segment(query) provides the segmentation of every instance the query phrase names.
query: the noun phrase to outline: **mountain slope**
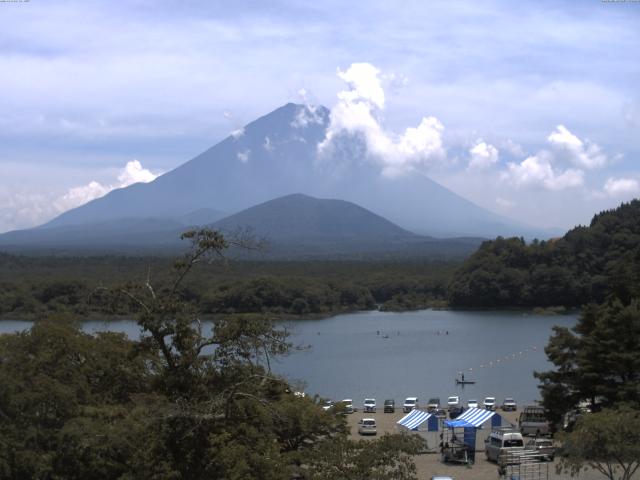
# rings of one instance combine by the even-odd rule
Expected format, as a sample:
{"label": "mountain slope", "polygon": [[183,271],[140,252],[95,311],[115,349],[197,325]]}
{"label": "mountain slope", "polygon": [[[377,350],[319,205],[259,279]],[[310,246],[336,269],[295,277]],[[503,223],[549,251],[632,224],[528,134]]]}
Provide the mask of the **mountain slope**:
{"label": "mountain slope", "polygon": [[406,229],[436,236],[473,236],[520,235],[529,236],[542,233],[488,211],[455,194],[423,175],[416,174],[392,178],[381,175],[379,167],[366,158],[366,152],[356,138],[350,139],[349,144],[330,156],[319,156],[317,146],[325,137],[330,113],[322,106],[312,110],[302,105],[288,104],[247,125],[241,135],[230,136],[205,152],[148,184],[137,184],[111,192],[106,196],[63,214],[47,224],[45,228],[67,225],[78,225],[127,217],[148,218],[173,218],[198,209],[209,208],[226,212],[235,212],[272,199],[297,192],[323,198],[338,198],[356,203],[379,214]]}
{"label": "mountain slope", "polygon": [[383,256],[398,257],[414,256],[419,257],[467,257],[482,241],[476,238],[439,240],[415,234],[399,227],[386,219],[353,203],[341,200],[319,199],[301,194],[291,194],[254,206],[214,223],[212,227],[232,236],[236,232],[249,232],[258,238],[266,240],[268,247],[262,255],[269,258],[370,258]]}
{"label": "mountain slope", "polygon": [[310,239],[319,242],[325,239],[332,241],[344,240],[373,241],[378,242],[400,240],[413,240],[421,237],[405,230],[382,217],[371,212],[355,204],[341,200],[318,199],[302,194],[290,194],[247,209],[223,219],[213,224],[214,228],[224,231],[232,231],[237,228],[250,227],[257,235],[281,242],[291,243],[304,239]]}
{"label": "mountain slope", "polygon": [[[292,194],[251,207],[214,223],[210,227],[221,231],[231,238],[238,234],[250,234],[266,242],[267,248],[261,252],[233,251],[234,255],[257,259],[370,259],[412,257],[462,258],[467,256],[478,247],[482,239],[470,238],[438,240],[409,232],[380,216],[355,204],[341,200],[319,199],[301,194]],[[96,222],[85,225],[65,225],[10,233],[0,237],[0,248],[16,252],[44,252],[93,254],[100,253],[145,253],[175,254],[186,247],[180,240],[180,234],[189,227],[176,221],[152,219],[134,219],[128,218]],[[196,212],[199,216],[212,214],[209,212]]]}

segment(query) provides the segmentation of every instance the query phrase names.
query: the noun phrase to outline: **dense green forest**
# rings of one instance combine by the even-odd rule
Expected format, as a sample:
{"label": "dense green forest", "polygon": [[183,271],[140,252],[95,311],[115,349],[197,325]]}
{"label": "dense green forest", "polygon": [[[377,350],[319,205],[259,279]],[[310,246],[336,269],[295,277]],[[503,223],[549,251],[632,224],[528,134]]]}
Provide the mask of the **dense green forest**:
{"label": "dense green forest", "polygon": [[[418,261],[408,262],[351,262],[329,261],[297,262],[258,262],[240,261],[202,265],[182,286],[181,295],[204,315],[239,313],[270,313],[278,316],[313,315],[323,316],[341,312],[370,309],[378,306],[384,310],[408,310],[442,305],[445,301],[447,285],[459,262]],[[34,257],[0,254],[0,318],[32,319],[56,312],[69,312],[85,317],[130,316],[133,310],[131,303],[120,299],[114,302],[106,292],[111,287],[144,280],[149,275],[161,280],[171,273],[172,261],[165,258],[139,257]]]}
{"label": "dense green forest", "polygon": [[634,200],[615,209],[596,214],[589,225],[574,228],[562,238],[548,241],[534,241],[528,245],[520,238],[501,238],[483,243],[477,252],[471,256],[455,274],[448,291],[448,297],[452,306],[469,307],[544,307],[555,306],[576,307],[591,302],[601,302],[613,294],[625,302],[640,294],[640,201]]}

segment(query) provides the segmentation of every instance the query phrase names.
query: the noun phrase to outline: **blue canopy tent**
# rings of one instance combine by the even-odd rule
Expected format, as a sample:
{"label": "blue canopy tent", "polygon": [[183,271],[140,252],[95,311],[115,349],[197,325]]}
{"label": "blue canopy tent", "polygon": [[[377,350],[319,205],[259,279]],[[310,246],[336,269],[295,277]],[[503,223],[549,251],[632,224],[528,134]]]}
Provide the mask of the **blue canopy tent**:
{"label": "blue canopy tent", "polygon": [[[464,456],[464,461],[473,461],[475,456],[475,451],[484,448],[484,440],[488,437],[491,432],[492,428],[502,426],[507,423],[502,416],[493,411],[479,408],[469,408],[460,415],[456,419],[445,421],[445,425],[448,429],[448,433],[447,438],[443,440],[443,455],[445,454],[444,449],[449,447],[453,452],[453,457],[462,459]],[[460,435],[456,434],[456,428],[461,435],[462,439],[460,441]],[[478,430],[483,433],[478,435]],[[454,459],[449,456],[448,460]]]}

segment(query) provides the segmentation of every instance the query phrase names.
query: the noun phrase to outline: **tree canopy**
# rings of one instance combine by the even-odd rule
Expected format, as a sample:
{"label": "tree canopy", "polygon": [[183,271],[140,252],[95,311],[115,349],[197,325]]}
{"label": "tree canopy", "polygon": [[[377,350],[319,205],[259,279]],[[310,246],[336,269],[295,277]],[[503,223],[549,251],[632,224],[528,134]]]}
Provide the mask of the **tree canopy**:
{"label": "tree canopy", "polygon": [[576,475],[586,467],[592,468],[611,480],[630,480],[640,467],[640,410],[625,407],[616,409],[608,409],[581,417],[572,432],[561,436],[561,459],[557,468]]}
{"label": "tree canopy", "polygon": [[[131,340],[118,333],[86,334],[70,318],[58,317],[38,321],[28,332],[0,336],[0,475],[1,479],[210,479],[258,479],[323,478],[317,468],[327,466],[340,473],[332,478],[382,478],[377,472],[385,472],[386,478],[415,479],[415,467],[410,455],[417,450],[417,440],[392,435],[366,444],[375,451],[385,451],[385,455],[372,464],[359,444],[347,438],[344,416],[320,408],[319,399],[297,396],[285,380],[270,371],[272,357],[287,354],[292,347],[285,332],[266,316],[253,318],[226,316],[214,320],[211,331],[203,327],[193,303],[186,301],[182,283],[198,264],[222,256],[230,242],[215,231],[203,230],[185,233],[194,248],[177,262],[167,281],[156,284],[150,276],[141,282],[110,290],[105,294],[137,306],[141,340]],[[341,444],[349,454],[346,458],[334,448]]]}
{"label": "tree canopy", "polygon": [[581,401],[588,401],[594,409],[626,404],[640,409],[640,322],[640,301],[632,300],[628,306],[616,298],[601,305],[591,304],[585,307],[577,324],[571,329],[564,327],[554,327],[554,334],[545,350],[549,359],[555,366],[555,370],[535,373],[541,382],[540,387],[544,405],[553,421],[560,422],[564,413],[576,408]]}
{"label": "tree canopy", "polygon": [[547,241],[534,241],[528,244],[521,238],[501,238],[483,243],[476,253],[471,256],[454,275],[448,291],[449,302],[455,306],[498,307],[506,306],[541,307],[558,306],[577,307],[590,302],[602,303],[609,295],[614,295],[627,304],[631,298],[640,296],[640,200],[634,200],[615,209],[596,214],[588,227],[576,227],[561,238]]}

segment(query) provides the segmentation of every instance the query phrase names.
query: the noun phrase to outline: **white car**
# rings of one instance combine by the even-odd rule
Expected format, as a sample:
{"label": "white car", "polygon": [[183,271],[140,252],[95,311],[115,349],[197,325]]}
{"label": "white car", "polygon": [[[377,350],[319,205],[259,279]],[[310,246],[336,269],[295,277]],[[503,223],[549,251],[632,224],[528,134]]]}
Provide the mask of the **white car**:
{"label": "white car", "polygon": [[484,400],[483,405],[485,409],[490,410],[494,410],[495,408],[496,401],[495,397],[486,397]]}
{"label": "white car", "polygon": [[358,426],[358,433],[361,435],[377,435],[376,420],[372,418],[364,418],[359,421]]}
{"label": "white car", "polygon": [[459,406],[460,402],[459,396],[449,396],[447,400],[447,404],[448,408],[452,408],[457,407]]}
{"label": "white car", "polygon": [[350,414],[354,412],[353,404],[353,400],[351,399],[345,399],[340,403],[342,403],[344,407],[344,411],[343,412],[347,414]]}
{"label": "white car", "polygon": [[407,397],[404,402],[403,407],[403,411],[406,413],[410,412],[414,409],[418,407],[418,397]]}
{"label": "white car", "polygon": [[517,404],[514,398],[508,397],[509,398],[505,398],[502,404],[502,407],[503,411],[516,411],[517,409]]}
{"label": "white car", "polygon": [[364,400],[364,412],[375,413],[376,409],[376,400],[372,398],[368,398]]}
{"label": "white car", "polygon": [[467,407],[470,408],[478,408],[479,405],[477,400],[475,399],[469,399],[467,402]]}
{"label": "white car", "polygon": [[328,411],[332,409],[334,405],[333,402],[334,401],[328,400],[322,405],[322,409],[326,411]]}

